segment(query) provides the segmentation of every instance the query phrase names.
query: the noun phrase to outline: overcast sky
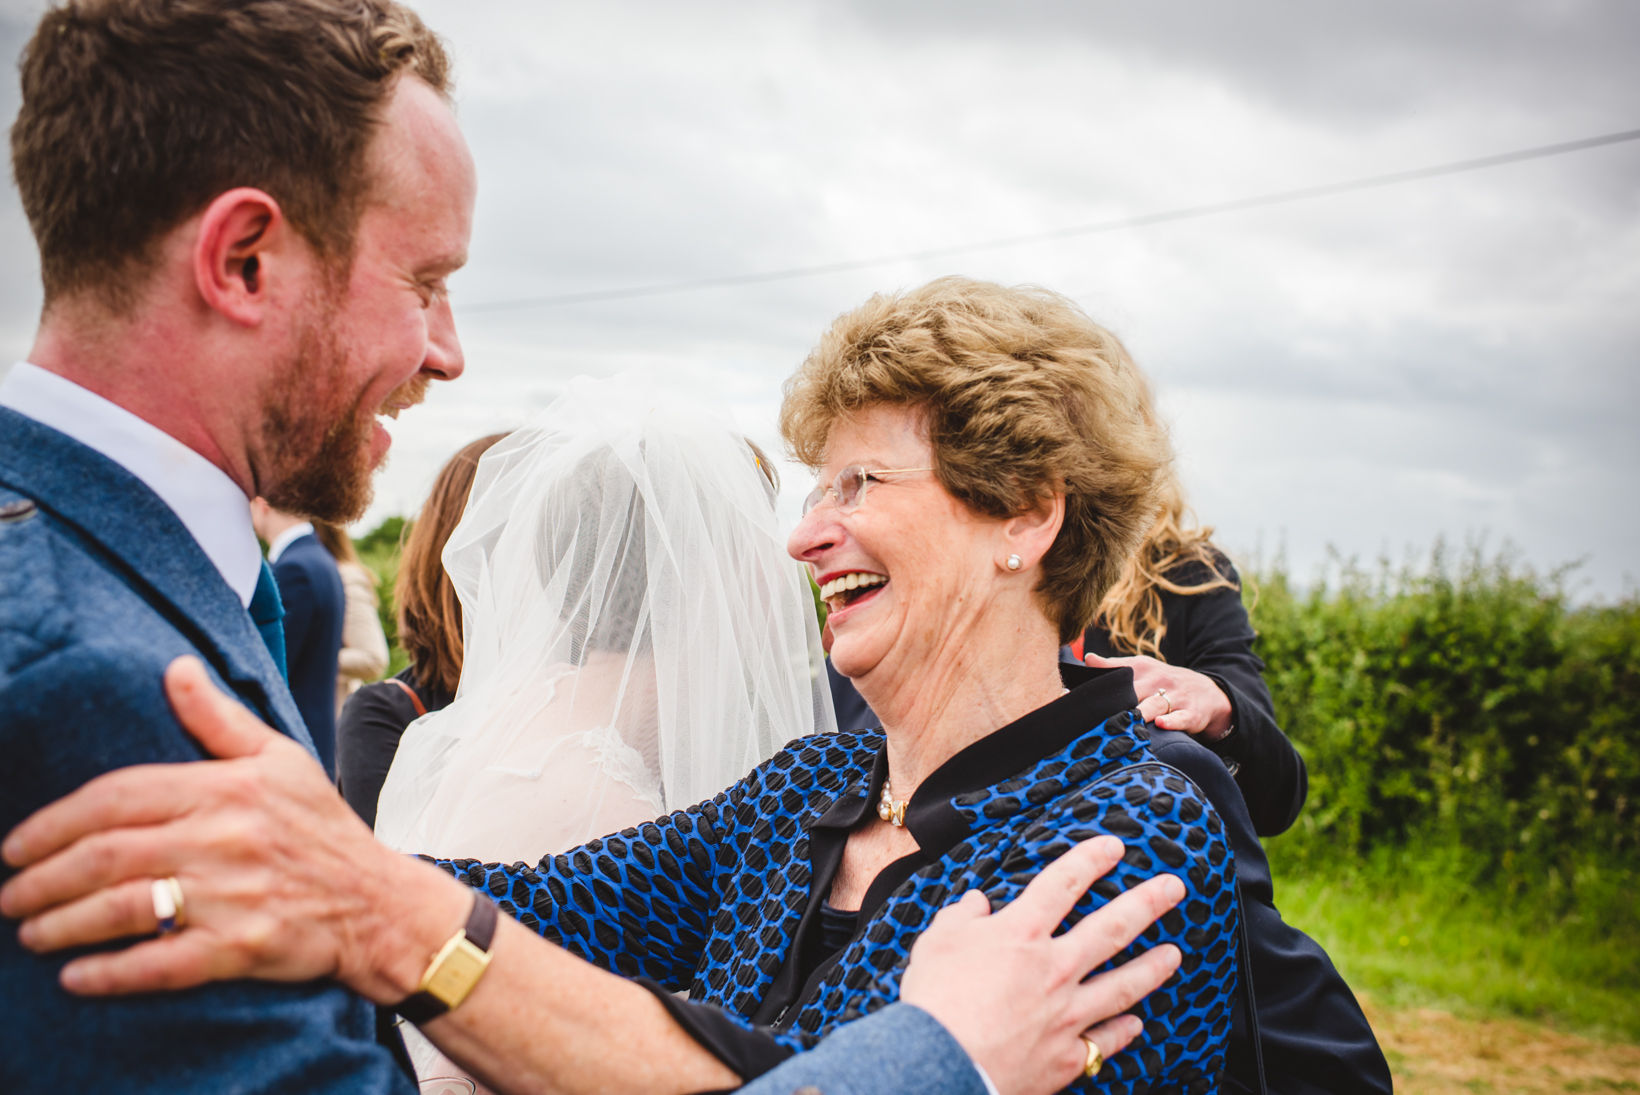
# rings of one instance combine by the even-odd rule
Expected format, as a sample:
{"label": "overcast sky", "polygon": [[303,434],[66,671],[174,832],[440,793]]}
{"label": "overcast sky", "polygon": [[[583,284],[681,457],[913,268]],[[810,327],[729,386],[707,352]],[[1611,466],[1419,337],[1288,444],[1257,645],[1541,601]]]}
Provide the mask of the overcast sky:
{"label": "overcast sky", "polygon": [[[899,254],[1462,160],[1640,127],[1640,5],[1573,1],[1349,4],[1150,2],[598,3],[467,1],[416,5],[455,51],[459,115],[477,159],[481,188],[471,265],[453,283],[469,373],[396,423],[394,453],[367,521],[415,510],[442,460],[471,437],[519,424],[573,376],[644,365],[720,391],[750,434],[773,445],[780,385],[833,317],[871,295],[950,273],[1045,285],[1073,297],[1124,340],[1157,385],[1196,510],[1240,558],[1284,552],[1296,577],[1310,577],[1332,548],[1363,560],[1473,537],[1512,542],[1539,568],[1586,559],[1573,583],[1587,596],[1618,597],[1640,577],[1640,428],[1640,142],[1257,211],[809,278],[617,301],[493,311],[481,304]],[[26,355],[39,302],[34,250],[12,186],[0,198],[0,362]],[[0,0],[0,45],[15,58],[43,4]],[[791,468],[785,505],[806,489],[806,474]],[[0,106],[12,117],[18,92],[9,79]]]}

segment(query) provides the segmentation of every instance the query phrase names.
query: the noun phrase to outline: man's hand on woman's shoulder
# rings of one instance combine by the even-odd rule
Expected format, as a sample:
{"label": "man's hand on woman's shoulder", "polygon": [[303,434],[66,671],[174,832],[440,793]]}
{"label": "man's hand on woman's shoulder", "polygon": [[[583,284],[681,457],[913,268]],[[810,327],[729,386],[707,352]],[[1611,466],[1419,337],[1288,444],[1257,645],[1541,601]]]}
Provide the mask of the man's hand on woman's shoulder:
{"label": "man's hand on woman's shoulder", "polygon": [[1080,1074],[1087,1060],[1086,1036],[1110,1059],[1143,1031],[1141,1019],[1123,1013],[1167,980],[1180,965],[1181,955],[1176,946],[1163,945],[1089,980],[1087,975],[1118,953],[1185,896],[1185,885],[1172,875],[1158,875],[1128,890],[1057,937],[1053,933],[1092,886],[1121,860],[1125,850],[1121,840],[1107,836],[1082,842],[1045,867],[1013,902],[993,914],[984,893],[973,890],[939,912],[914,946],[901,986],[900,1001],[917,1005],[938,1019],[1005,1093],[1060,1091]]}

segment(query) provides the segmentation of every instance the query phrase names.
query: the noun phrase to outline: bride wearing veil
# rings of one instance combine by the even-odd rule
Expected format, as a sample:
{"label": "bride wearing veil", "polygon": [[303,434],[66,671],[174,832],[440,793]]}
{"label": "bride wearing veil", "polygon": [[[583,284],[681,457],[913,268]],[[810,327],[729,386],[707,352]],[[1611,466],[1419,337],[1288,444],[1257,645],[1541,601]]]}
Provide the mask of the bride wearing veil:
{"label": "bride wearing veil", "polygon": [[[835,727],[811,593],[803,570],[790,560],[776,519],[774,471],[721,411],[663,392],[645,376],[626,374],[609,381],[579,378],[529,425],[496,444],[481,459],[467,507],[442,556],[462,605],[465,658],[455,701],[407,728],[380,794],[377,837],[400,851],[508,862],[531,861],[711,798],[794,738]],[[412,1046],[420,1074],[437,1061],[429,1043]]]}

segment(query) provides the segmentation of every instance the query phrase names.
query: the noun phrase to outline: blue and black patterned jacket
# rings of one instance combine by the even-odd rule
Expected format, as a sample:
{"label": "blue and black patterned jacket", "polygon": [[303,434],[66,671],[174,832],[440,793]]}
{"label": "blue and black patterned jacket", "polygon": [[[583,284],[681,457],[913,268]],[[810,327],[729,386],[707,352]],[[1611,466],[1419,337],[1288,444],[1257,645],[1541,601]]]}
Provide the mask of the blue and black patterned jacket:
{"label": "blue and black patterned jacket", "polygon": [[[887,768],[881,731],[800,738],[714,800],[528,866],[445,860],[440,865],[493,896],[519,921],[603,968],[650,981],[681,1023],[742,1077],[756,1076],[840,1025],[893,1003],[911,945],[941,906],[977,887],[998,905],[1015,897],[1042,868],[1084,838],[1113,833],[1128,845],[1125,859],[1076,906],[1073,922],[1143,879],[1168,871],[1184,880],[1188,895],[1116,962],[1167,941],[1184,952],[1179,973],[1135,1009],[1146,1023],[1143,1037],[1075,1091],[1160,1092],[1217,1090],[1223,1065],[1236,983],[1236,908],[1233,864],[1220,817],[1198,787],[1151,754],[1137,719],[1130,672],[1063,667],[1070,693],[963,750],[923,781],[905,819],[921,850],[888,865],[867,891],[856,934],[840,951],[826,954],[819,917],[849,835],[876,803]],[[688,1005],[666,994],[687,988]]]}

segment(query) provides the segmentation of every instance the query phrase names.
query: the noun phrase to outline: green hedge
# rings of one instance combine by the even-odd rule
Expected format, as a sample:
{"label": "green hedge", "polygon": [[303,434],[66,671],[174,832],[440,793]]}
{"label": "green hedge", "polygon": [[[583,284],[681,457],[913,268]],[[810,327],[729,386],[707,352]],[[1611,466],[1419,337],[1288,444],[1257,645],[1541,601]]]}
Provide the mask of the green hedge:
{"label": "green hedge", "polygon": [[1291,833],[1272,842],[1272,855],[1287,867],[1319,869],[1414,851],[1419,861],[1469,876],[1458,881],[1547,895],[1563,909],[1635,880],[1640,857],[1640,602],[1632,594],[1615,605],[1573,606],[1563,589],[1563,574],[1540,575],[1505,553],[1489,559],[1473,550],[1456,560],[1439,544],[1425,565],[1367,570],[1343,564],[1337,578],[1298,592],[1281,567],[1265,569],[1247,595],[1278,714],[1308,764],[1311,789],[1307,807]]}

